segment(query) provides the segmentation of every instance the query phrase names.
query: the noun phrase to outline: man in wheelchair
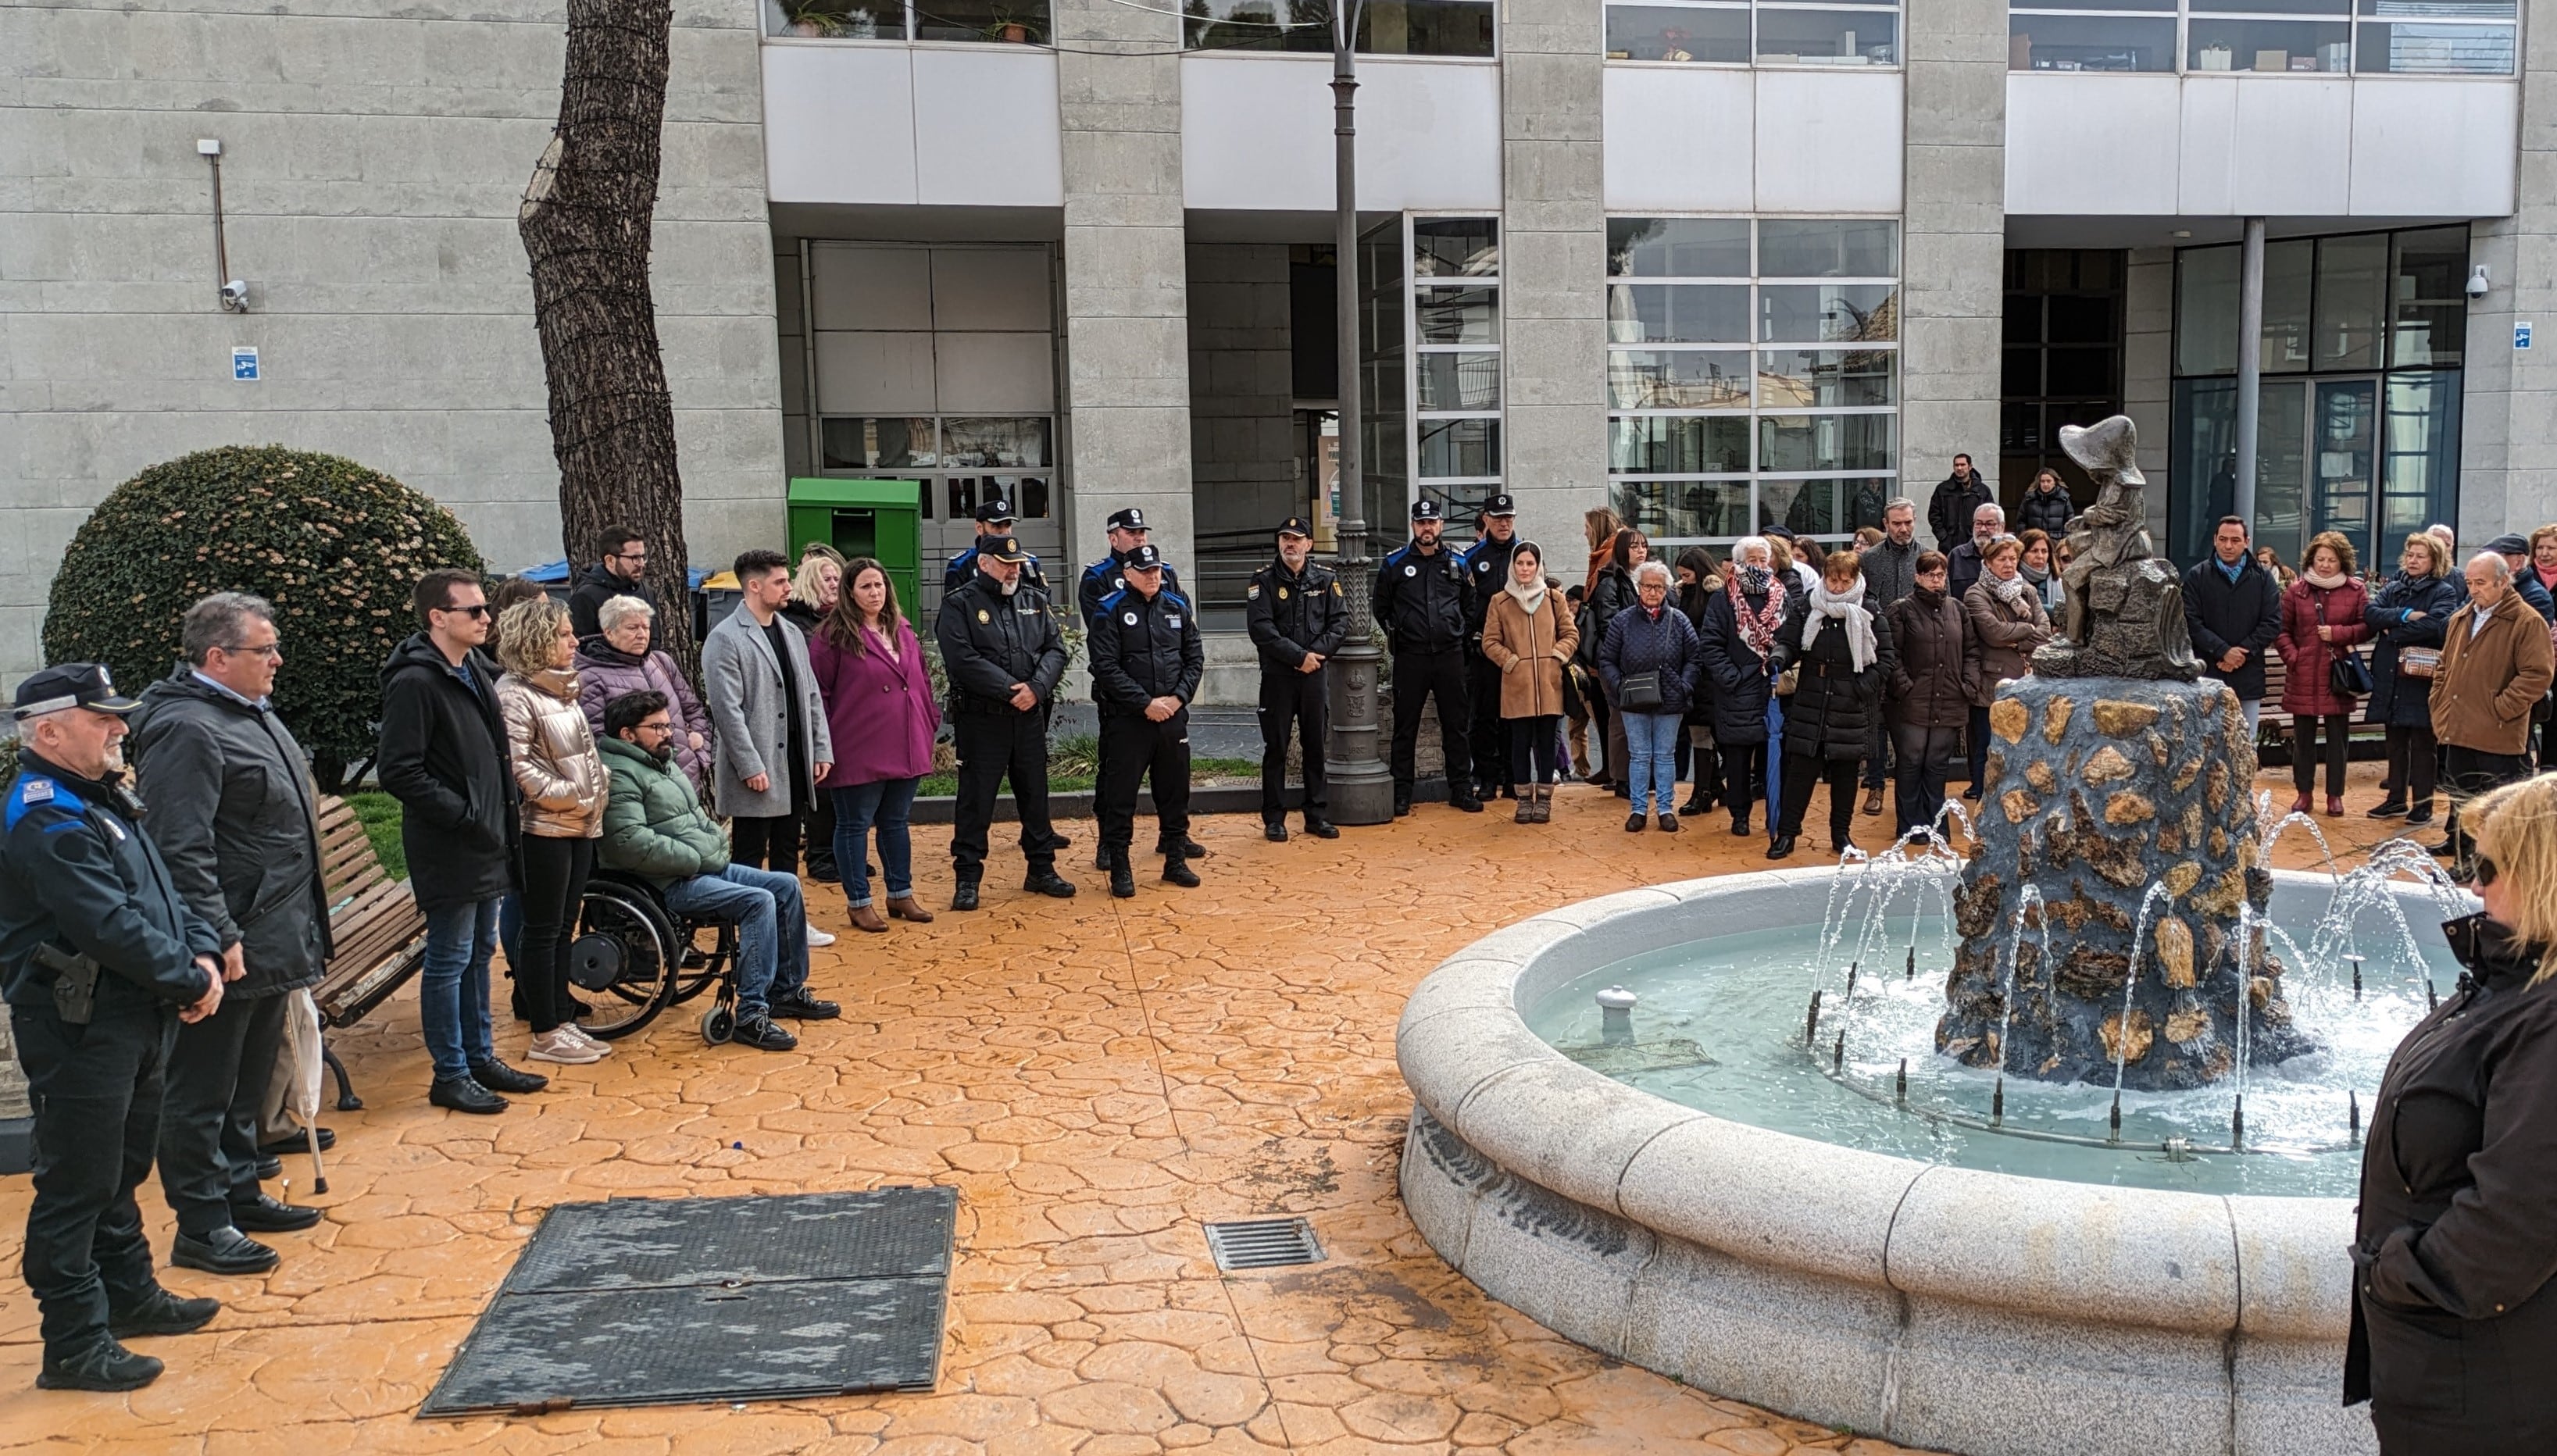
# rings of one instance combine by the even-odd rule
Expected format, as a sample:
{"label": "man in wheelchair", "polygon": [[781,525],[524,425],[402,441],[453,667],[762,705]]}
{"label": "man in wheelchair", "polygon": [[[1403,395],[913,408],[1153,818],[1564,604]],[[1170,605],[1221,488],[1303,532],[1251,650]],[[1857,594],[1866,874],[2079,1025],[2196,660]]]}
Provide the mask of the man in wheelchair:
{"label": "man in wheelchair", "polygon": [[599,855],[601,864],[644,877],[661,892],[669,911],[697,919],[736,922],[740,927],[736,1042],[762,1050],[785,1051],[797,1046],[792,1033],[774,1024],[774,1018],[825,1019],[841,1015],[838,1004],[809,997],[805,988],[810,966],[802,886],[794,876],[731,862],[728,838],[701,805],[672,751],[673,726],[666,697],[654,691],[636,691],[610,700],[603,712],[606,735],[599,744],[611,781]]}

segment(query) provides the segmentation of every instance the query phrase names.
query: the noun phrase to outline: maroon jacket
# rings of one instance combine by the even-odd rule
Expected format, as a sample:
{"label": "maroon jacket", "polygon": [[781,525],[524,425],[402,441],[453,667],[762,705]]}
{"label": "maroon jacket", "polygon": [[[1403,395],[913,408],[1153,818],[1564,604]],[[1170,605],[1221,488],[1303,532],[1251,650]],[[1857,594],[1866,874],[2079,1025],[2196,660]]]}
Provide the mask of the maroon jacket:
{"label": "maroon jacket", "polygon": [[[2350,578],[2333,590],[2316,589],[2303,576],[2283,591],[2280,603],[2282,629],[2273,644],[2286,665],[2280,707],[2294,716],[2349,715],[2356,710],[2357,700],[2336,696],[2331,687],[2331,663],[2339,655],[2368,638],[2366,590],[2358,580]],[[2317,628],[2321,623],[2333,627],[2333,641],[2321,640]]]}
{"label": "maroon jacket", "polygon": [[933,746],[941,719],[920,645],[909,624],[898,623],[896,658],[892,661],[875,647],[859,653],[835,646],[823,626],[807,635],[810,660],[825,707],[836,759],[824,786],[836,788],[927,775],[933,767]]}

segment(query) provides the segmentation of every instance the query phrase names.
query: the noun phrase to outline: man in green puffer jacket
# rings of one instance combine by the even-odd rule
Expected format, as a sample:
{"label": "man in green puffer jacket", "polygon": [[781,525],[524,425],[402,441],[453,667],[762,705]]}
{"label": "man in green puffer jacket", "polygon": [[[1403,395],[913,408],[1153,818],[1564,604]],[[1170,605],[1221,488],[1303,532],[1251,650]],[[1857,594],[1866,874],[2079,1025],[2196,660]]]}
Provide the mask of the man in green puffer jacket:
{"label": "man in green puffer jacket", "polygon": [[598,743],[611,782],[598,857],[603,865],[644,877],[660,890],[670,911],[696,920],[736,922],[740,927],[738,1006],[734,1041],[765,1051],[791,1050],[798,1042],[773,1018],[826,1019],[840,1015],[839,1005],[811,998],[806,992],[809,963],[804,902],[798,880],[792,875],[732,863],[727,836],[702,807],[689,778],[673,758],[673,726],[665,695],[643,690],[612,699],[604,709],[606,735]]}

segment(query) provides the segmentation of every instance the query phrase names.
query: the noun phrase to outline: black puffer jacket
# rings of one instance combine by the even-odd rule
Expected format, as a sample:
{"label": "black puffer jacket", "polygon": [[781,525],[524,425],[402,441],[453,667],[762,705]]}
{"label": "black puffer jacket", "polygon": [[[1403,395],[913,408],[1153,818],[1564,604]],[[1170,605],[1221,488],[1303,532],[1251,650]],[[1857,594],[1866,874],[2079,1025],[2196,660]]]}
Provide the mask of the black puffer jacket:
{"label": "black puffer jacket", "polygon": [[1938,728],[1965,728],[1972,702],[1980,693],[1981,656],[1964,606],[1947,594],[1921,588],[1886,610],[1895,657],[1886,702],[1886,716],[1892,725]]}
{"label": "black puffer jacket", "polygon": [[1470,587],[1462,558],[1443,543],[1432,553],[1423,554],[1412,543],[1391,554],[1379,567],[1372,596],[1373,618],[1387,633],[1391,649],[1398,653],[1459,650],[1468,638]]}
{"label": "black puffer jacket", "polygon": [[1582,663],[1594,670],[1598,665],[1598,655],[1608,628],[1617,614],[1636,603],[1638,598],[1629,569],[1609,563],[1593,578],[1585,595],[1580,645],[1577,654]]}
{"label": "black puffer jacket", "polygon": [[[1740,746],[1765,742],[1768,736],[1766,719],[1772,681],[1767,663],[1751,650],[1740,630],[1731,586],[1705,602],[1698,646],[1704,694],[1710,705],[1712,732],[1718,744]],[[1753,613],[1765,608],[1768,596],[1764,594],[1741,597]],[[1798,595],[1788,590],[1785,594],[1788,600]]]}
{"label": "black puffer jacket", "polygon": [[481,691],[466,687],[426,633],[419,632],[397,646],[381,671],[382,711],[376,771],[380,784],[403,805],[402,839],[417,904],[430,911],[497,898],[512,889],[519,793],[508,763],[507,737],[494,701],[497,667],[475,650],[466,660]]}
{"label": "black puffer jacket", "polygon": [[2057,541],[2065,535],[2067,522],[2078,512],[2072,497],[2065,485],[2047,494],[2029,486],[2016,510],[2014,524],[2019,533],[2026,529],[2041,529]]}
{"label": "black puffer jacket", "polygon": [[1204,669],[1203,644],[1195,611],[1188,599],[1164,588],[1149,598],[1132,587],[1104,597],[1087,645],[1094,700],[1102,717],[1143,717],[1149,702],[1157,697],[1177,697],[1185,707],[1196,694]]}
{"label": "black puffer jacket", "polygon": [[935,638],[944,662],[952,711],[1000,715],[1014,712],[1009,702],[1012,683],[1029,686],[1038,702],[1027,712],[1040,712],[1049,704],[1068,666],[1068,654],[1044,594],[1023,579],[1009,596],[992,577],[976,571],[957,592],[946,594],[935,619]]}
{"label": "black puffer jacket", "polygon": [[1778,636],[1775,660],[1777,670],[1799,663],[1798,687],[1786,703],[1783,750],[1790,755],[1858,759],[1866,755],[1896,661],[1887,616],[1874,616],[1875,656],[1860,672],[1855,669],[1843,621],[1827,621],[1808,649],[1801,645],[1811,606],[1808,596],[1790,602]]}
{"label": "black puffer jacket", "polygon": [[[647,602],[653,611],[661,610],[653,593],[641,583],[628,581],[614,575],[599,562],[581,575],[568,599],[574,628],[581,640],[601,633],[600,612],[601,606],[614,596],[629,596]],[[651,617],[651,646],[654,645],[653,631],[655,618]]]}
{"label": "black puffer jacket", "polygon": [[[2365,721],[2383,726],[2430,728],[2430,678],[2404,677],[2399,671],[2400,654],[2408,647],[2442,647],[2447,623],[2462,601],[2462,593],[2454,578],[2413,577],[2401,570],[2389,578],[2364,609],[2364,620],[2373,632],[2374,647],[2369,657],[2374,689],[2365,709]],[[2420,619],[2405,620],[2413,610],[2425,613]]]}
{"label": "black puffer jacket", "polygon": [[301,747],[277,715],[211,688],[185,666],[145,691],[132,721],[130,747],[151,806],[142,823],[190,906],[212,927],[224,945],[241,944],[246,975],[225,995],[250,998],[282,993],[319,981],[330,953],[329,906],[316,824],[316,794]]}

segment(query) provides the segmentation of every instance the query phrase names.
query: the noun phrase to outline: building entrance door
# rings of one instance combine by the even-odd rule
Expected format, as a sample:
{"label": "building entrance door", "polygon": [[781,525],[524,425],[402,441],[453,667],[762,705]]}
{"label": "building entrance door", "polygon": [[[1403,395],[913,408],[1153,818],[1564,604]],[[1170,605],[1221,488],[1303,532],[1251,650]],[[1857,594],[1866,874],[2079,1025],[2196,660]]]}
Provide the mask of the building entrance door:
{"label": "building entrance door", "polygon": [[2311,514],[2313,531],[2339,531],[2351,541],[2361,564],[2371,563],[2375,547],[2376,495],[2379,487],[2377,438],[2378,383],[2376,379],[2318,380],[2313,418],[2315,490]]}

